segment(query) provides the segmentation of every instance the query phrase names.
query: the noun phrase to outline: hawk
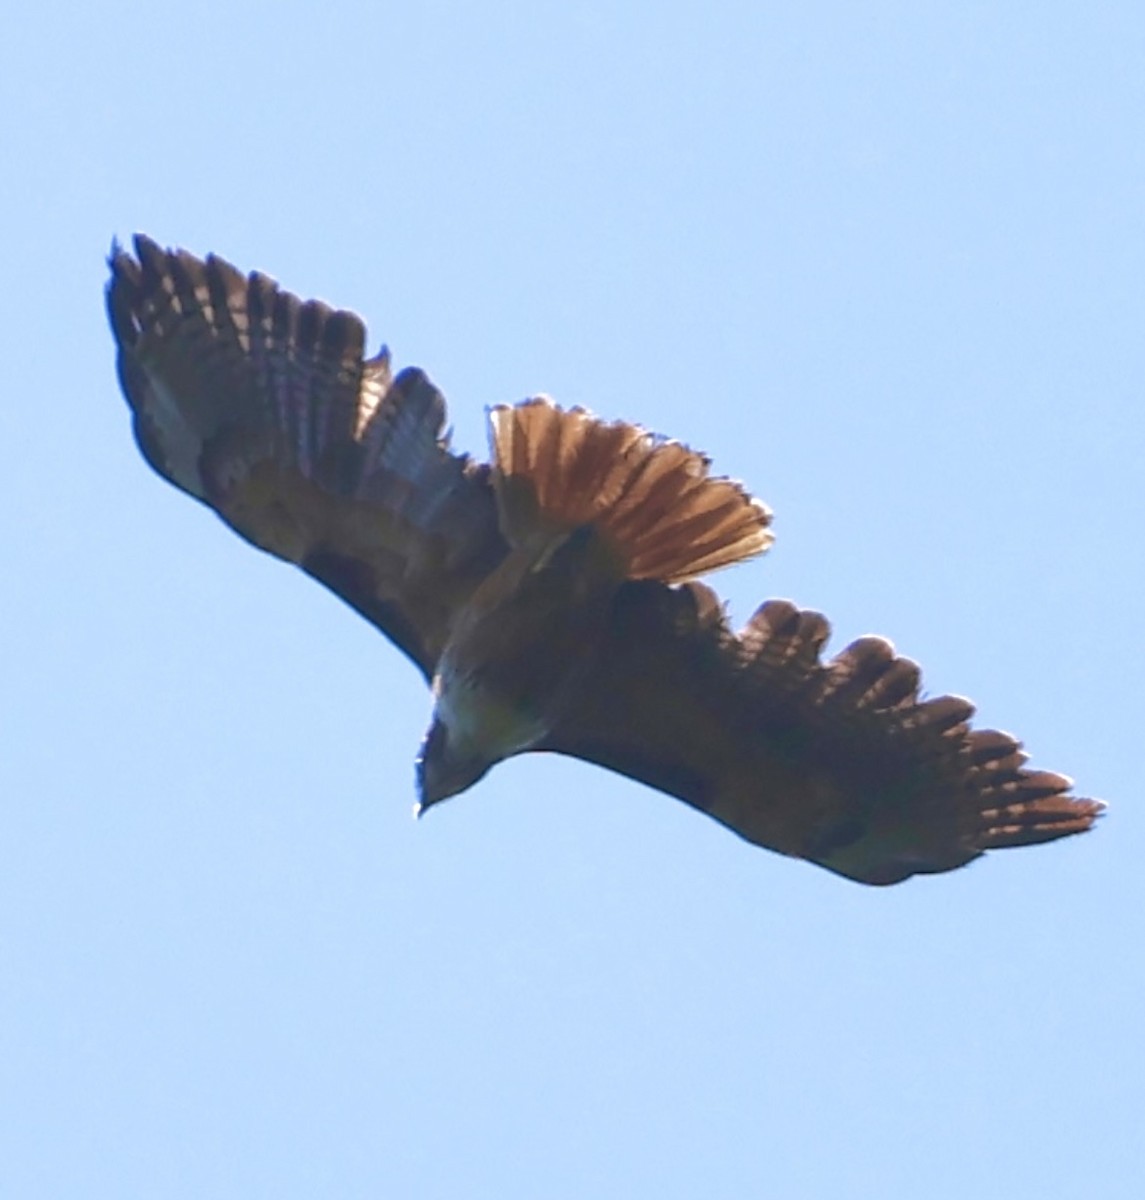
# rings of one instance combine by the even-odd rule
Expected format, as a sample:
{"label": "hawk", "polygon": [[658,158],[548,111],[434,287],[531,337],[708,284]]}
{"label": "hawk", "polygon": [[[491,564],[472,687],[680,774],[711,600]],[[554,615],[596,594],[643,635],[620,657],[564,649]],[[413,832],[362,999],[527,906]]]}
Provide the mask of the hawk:
{"label": "hawk", "polygon": [[672,794],[754,843],[871,885],[961,867],[987,850],[1045,842],[1089,829],[1104,805],[1072,796],[1069,778],[1028,768],[1019,742],[1006,733],[970,728],[973,706],[960,696],[921,697],[919,668],[880,637],[864,636],[828,660],[821,655],[830,629],[823,615],[770,599],[735,633],[715,593],[695,578],[763,552],[772,540],[769,510],[736,482],[711,475],[705,456],[625,421],[608,422],[539,397],[489,411],[491,463],[479,463],[449,450],[444,398],[419,368],[392,372],[387,349],[367,359],[361,318],[290,294],[263,273],[242,274],[222,258],[167,251],[138,235],[133,253],[113,247],[107,299],[122,385],[142,455],[160,475],[211,508],[244,539],[315,577],[395,643],[418,667],[433,692],[434,713],[416,765],[420,810],[463,791],[501,760],[528,751],[552,751],[587,760]]}

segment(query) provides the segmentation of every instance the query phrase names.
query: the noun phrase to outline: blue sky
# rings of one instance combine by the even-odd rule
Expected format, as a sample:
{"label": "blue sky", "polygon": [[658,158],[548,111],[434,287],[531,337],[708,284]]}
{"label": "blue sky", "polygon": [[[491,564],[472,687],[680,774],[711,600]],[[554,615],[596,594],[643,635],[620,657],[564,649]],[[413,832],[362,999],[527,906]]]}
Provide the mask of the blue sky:
{"label": "blue sky", "polygon": [[[1145,224],[1145,11],[1137,4],[300,4],[27,6],[9,16],[0,53],[0,212],[7,226],[2,498],[9,523],[0,702],[0,1194],[16,1197],[896,1197],[1138,1197],[1143,1177],[1141,679]],[[537,756],[504,765],[470,793],[413,823],[412,762],[430,705],[417,675],[395,650],[312,582],[255,551],[148,471],[132,447],[100,295],[110,239],[136,230],[274,274],[293,290],[359,310],[399,363],[424,365],[448,396],[459,446],[482,451],[484,406],[540,391],[689,440],[772,504],[778,541],[766,559],[717,577],[737,620],[770,595],[826,611],[838,645],[880,632],[922,663],[928,688],[973,696],[985,723],[1015,730],[1035,760],[1114,804],[1096,835],[1041,849],[996,854],[960,873],[873,891],[750,847],[670,799],[578,763]]]}

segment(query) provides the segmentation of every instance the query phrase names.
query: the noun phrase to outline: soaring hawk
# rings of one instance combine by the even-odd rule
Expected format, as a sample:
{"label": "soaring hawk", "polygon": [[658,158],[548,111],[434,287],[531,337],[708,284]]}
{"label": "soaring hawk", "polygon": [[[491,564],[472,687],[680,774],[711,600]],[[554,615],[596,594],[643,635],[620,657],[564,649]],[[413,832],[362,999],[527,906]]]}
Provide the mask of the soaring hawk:
{"label": "soaring hawk", "polygon": [[139,449],[156,472],[216,511],[239,535],[315,577],[390,638],[421,669],[436,704],[416,768],[422,808],[467,789],[499,761],[526,751],[550,750],[586,759],[676,796],[750,841],[871,885],[960,867],[989,849],[1040,843],[1089,829],[1104,806],[1071,796],[1067,777],[1026,768],[1019,742],[1006,733],[969,728],[974,706],[961,697],[921,698],[919,668],[879,637],[863,637],[829,660],[820,656],[830,628],[824,617],[783,600],[767,600],[738,634],[729,628],[718,596],[694,578],[766,550],[770,512],[735,482],[710,475],[705,457],[626,422],[607,422],[540,397],[490,412],[492,463],[479,464],[449,451],[443,397],[417,368],[392,374],[387,350],[364,359],[365,328],[357,315],[297,299],[260,272],[245,276],[218,257],[166,251],[140,235],[131,253],[114,248],[107,304]]}

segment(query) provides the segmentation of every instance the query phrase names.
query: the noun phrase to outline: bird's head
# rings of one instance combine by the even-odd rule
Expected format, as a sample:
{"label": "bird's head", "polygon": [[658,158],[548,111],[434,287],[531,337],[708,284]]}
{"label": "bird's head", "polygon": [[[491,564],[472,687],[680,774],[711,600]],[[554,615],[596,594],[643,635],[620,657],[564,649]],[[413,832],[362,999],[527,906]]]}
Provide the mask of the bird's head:
{"label": "bird's head", "polygon": [[455,736],[439,718],[435,718],[422,744],[416,765],[418,800],[416,811],[419,816],[431,806],[465,790],[484,776],[494,763],[464,739]]}

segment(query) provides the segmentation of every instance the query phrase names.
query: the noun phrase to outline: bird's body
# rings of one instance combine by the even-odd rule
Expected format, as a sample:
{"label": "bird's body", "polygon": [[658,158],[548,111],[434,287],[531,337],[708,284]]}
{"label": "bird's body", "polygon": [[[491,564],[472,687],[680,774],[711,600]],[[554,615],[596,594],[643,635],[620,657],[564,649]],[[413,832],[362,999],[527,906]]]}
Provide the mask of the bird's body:
{"label": "bird's body", "polygon": [[[563,715],[590,685],[606,638],[611,603],[624,578],[618,564],[590,527],[584,527],[548,546],[516,549],[505,558],[459,613],[430,685],[435,698],[434,720],[419,765],[423,808],[464,789],[496,762],[540,745],[558,726]],[[457,774],[449,769],[458,757],[471,768]]]}
{"label": "bird's body", "polygon": [[766,601],[738,635],[729,628],[720,601],[695,577],[762,552],[771,541],[769,511],[734,482],[710,476],[703,456],[624,422],[607,423],[540,398],[490,412],[492,462],[485,466],[452,454],[444,437],[445,401],[419,370],[391,374],[387,352],[364,359],[364,328],[356,316],[289,296],[263,275],[243,276],[223,260],[166,252],[138,237],[135,257],[114,253],[108,305],[141,452],[159,473],[215,510],[246,539],[318,578],[394,641],[415,662],[433,691],[434,716],[418,763],[422,806],[464,790],[507,756],[548,749],[587,759],[673,794],[759,845],[804,858],[861,882],[886,883],[960,866],[990,848],[1051,840],[1089,828],[1103,806],[1070,795],[1066,777],[1026,769],[1019,744],[1007,734],[970,729],[971,704],[957,697],[920,698],[918,668],[881,638],[865,638],[824,662],[827,621],[786,601]]}

